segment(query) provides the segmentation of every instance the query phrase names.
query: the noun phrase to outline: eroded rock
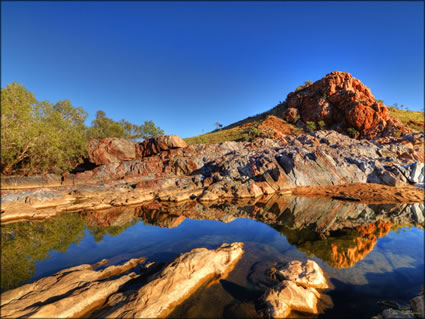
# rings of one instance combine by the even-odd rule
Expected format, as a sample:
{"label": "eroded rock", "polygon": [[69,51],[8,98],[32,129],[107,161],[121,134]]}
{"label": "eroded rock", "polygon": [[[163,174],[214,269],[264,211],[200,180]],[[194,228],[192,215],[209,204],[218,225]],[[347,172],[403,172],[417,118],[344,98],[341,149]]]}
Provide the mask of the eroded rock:
{"label": "eroded rock", "polygon": [[111,266],[99,271],[95,271],[92,265],[87,264],[65,269],[52,276],[46,277],[29,284],[13,289],[1,294],[1,306],[2,317],[7,318],[27,317],[28,318],[68,318],[81,316],[103,303],[108,296],[118,291],[121,285],[127,282],[137,275],[133,273],[121,276],[115,279],[111,278],[120,275],[133,268],[144,261],[144,257],[138,259],[133,259],[120,266]]}
{"label": "eroded rock", "polygon": [[[297,109],[303,121],[306,122],[310,121],[317,123],[321,121],[325,122],[328,126],[339,131],[343,131],[349,128],[353,128],[359,133],[361,137],[370,138],[389,135],[397,131],[405,133],[410,131],[399,120],[391,118],[387,107],[380,101],[376,100],[370,90],[359,80],[353,77],[350,73],[336,71],[328,74],[323,78],[310,85],[306,85],[294,92],[289,93],[286,100],[290,109]],[[291,111],[285,114],[289,119],[291,114],[295,114],[295,111]]]}
{"label": "eroded rock", "polygon": [[233,267],[243,254],[243,243],[234,243],[230,244],[224,244],[215,250],[208,250],[204,248],[195,249],[182,255],[176,259],[169,265],[153,280],[134,293],[112,295],[104,307],[104,311],[97,312],[97,315],[112,318],[132,317],[133,318],[156,318],[165,316],[178,304],[186,298],[204,282],[216,276],[225,276]]}
{"label": "eroded rock", "polygon": [[306,287],[326,289],[330,287],[329,286],[321,268],[314,261],[310,260],[303,262],[296,260],[294,260],[283,266],[278,267],[272,270],[272,274],[280,280],[288,280],[293,282],[300,286]]}
{"label": "eroded rock", "polygon": [[318,291],[318,289],[325,289],[329,287],[321,269],[314,261],[310,260],[305,262],[293,261],[283,267],[277,269],[273,269],[271,273],[278,279],[282,281],[272,288],[266,290],[263,296],[263,300],[265,304],[265,308],[264,312],[267,317],[274,318],[285,318],[289,317],[292,311],[296,311],[314,314],[318,314],[324,311],[325,309],[333,306],[331,299],[329,297]]}
{"label": "eroded rock", "polygon": [[[223,278],[231,271],[243,254],[243,243],[223,244],[215,250],[199,248],[181,255],[162,270],[151,263],[141,267],[141,275],[134,272],[126,273],[145,261],[145,258],[132,259],[121,265],[107,267],[96,272],[95,268],[103,265],[109,261],[104,260],[95,265],[87,264],[65,269],[55,274],[1,294],[2,318],[24,317],[29,318],[73,318],[91,314],[95,317],[110,317],[116,318],[131,317],[152,318],[163,317],[204,283],[208,280],[218,277]],[[143,277],[145,281],[139,281]]]}

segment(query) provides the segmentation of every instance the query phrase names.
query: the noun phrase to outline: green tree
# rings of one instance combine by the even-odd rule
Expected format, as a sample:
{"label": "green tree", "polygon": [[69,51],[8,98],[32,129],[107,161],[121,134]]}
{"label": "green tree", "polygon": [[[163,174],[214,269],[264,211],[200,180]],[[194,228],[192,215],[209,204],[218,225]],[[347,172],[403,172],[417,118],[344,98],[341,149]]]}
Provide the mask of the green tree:
{"label": "green tree", "polygon": [[44,172],[52,168],[60,171],[72,168],[87,152],[86,126],[84,124],[87,115],[82,108],[74,108],[69,100],[61,101],[53,105],[45,101],[39,103],[31,93],[20,84],[13,82],[1,91],[1,170],[3,174],[9,174],[17,170],[33,173]]}
{"label": "green tree", "polygon": [[127,138],[127,136],[125,128],[122,124],[111,119],[106,117],[106,113],[102,110],[97,111],[95,120],[92,121],[92,125],[88,131],[88,137],[91,139],[99,139],[107,137],[116,137]]}
{"label": "green tree", "polygon": [[29,157],[33,147],[39,142],[41,131],[40,123],[38,118],[34,116],[37,101],[32,93],[27,90],[19,83],[14,82],[1,89],[1,171],[9,174],[17,164]]}
{"label": "green tree", "polygon": [[164,131],[159,127],[155,125],[154,121],[146,121],[141,125],[133,124],[123,119],[119,122],[113,120],[107,117],[104,111],[97,111],[96,115],[96,119],[92,121],[92,125],[88,131],[88,135],[89,139],[99,139],[109,137],[115,137],[124,138],[132,140],[144,139],[164,134]]}

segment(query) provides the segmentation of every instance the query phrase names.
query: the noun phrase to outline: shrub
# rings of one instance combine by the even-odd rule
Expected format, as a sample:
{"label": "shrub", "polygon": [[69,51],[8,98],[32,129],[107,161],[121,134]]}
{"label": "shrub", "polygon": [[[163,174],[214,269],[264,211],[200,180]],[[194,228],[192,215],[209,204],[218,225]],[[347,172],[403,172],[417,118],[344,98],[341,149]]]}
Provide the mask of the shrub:
{"label": "shrub", "polygon": [[326,100],[328,97],[326,93],[322,93],[324,94],[320,97],[324,100]]}
{"label": "shrub", "polygon": [[319,127],[321,130],[325,129],[326,125],[326,123],[322,120],[318,122]]}
{"label": "shrub", "polygon": [[273,138],[274,136],[274,132],[273,130],[269,128],[266,128],[261,130],[261,136],[267,138]]}
{"label": "shrub", "polygon": [[312,83],[312,80],[308,80],[304,82],[306,86],[307,85],[309,85],[307,86],[312,85],[313,81]]}
{"label": "shrub", "polygon": [[297,92],[305,88],[302,84],[301,86],[298,86],[295,91],[296,92]]}
{"label": "shrub", "polygon": [[347,129],[347,132],[348,134],[351,138],[355,138],[357,136],[358,132],[355,128],[350,127],[350,128]]}
{"label": "shrub", "polygon": [[384,101],[381,99],[375,100],[376,103],[382,103],[383,105]]}
{"label": "shrub", "polygon": [[318,130],[317,129],[316,123],[311,121],[307,121],[306,123],[307,131],[310,132],[310,133],[316,131],[314,130]]}
{"label": "shrub", "polygon": [[401,131],[398,131],[393,134],[395,138],[396,137],[400,137],[401,135]]}

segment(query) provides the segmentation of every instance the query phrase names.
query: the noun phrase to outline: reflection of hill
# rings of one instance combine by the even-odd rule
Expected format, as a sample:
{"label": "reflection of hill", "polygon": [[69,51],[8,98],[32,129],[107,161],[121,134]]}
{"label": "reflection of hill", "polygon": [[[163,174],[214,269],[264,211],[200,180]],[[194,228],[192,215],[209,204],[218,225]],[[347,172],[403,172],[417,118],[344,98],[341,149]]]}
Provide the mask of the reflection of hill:
{"label": "reflection of hill", "polygon": [[283,233],[291,244],[295,245],[299,250],[304,252],[311,257],[315,256],[325,261],[330,265],[336,268],[350,268],[372,251],[377,242],[377,238],[386,236],[390,230],[392,225],[391,221],[386,222],[382,221],[378,222],[337,231],[327,237],[322,239],[319,234],[311,230],[305,229],[301,231],[286,228],[285,226],[277,226],[278,230]]}
{"label": "reflection of hill", "polygon": [[423,204],[406,205],[371,205],[325,199],[301,198],[282,196],[274,196],[257,201],[250,199],[245,201],[202,204],[196,201],[190,201],[183,203],[163,203],[153,202],[137,207],[120,207],[101,211],[64,214],[43,222],[20,222],[1,226],[1,249],[2,253],[1,268],[1,289],[10,289],[31,278],[34,273],[34,262],[46,259],[50,250],[66,251],[71,243],[79,241],[82,237],[86,226],[96,241],[102,241],[105,235],[115,236],[120,234],[127,228],[141,221],[151,225],[169,228],[177,227],[187,218],[198,220],[215,220],[227,223],[239,218],[248,218],[271,225],[286,236],[289,242],[308,254],[319,257],[335,267],[350,267],[373,250],[378,238],[386,235],[390,228],[412,225],[422,227],[418,222],[422,218]]}

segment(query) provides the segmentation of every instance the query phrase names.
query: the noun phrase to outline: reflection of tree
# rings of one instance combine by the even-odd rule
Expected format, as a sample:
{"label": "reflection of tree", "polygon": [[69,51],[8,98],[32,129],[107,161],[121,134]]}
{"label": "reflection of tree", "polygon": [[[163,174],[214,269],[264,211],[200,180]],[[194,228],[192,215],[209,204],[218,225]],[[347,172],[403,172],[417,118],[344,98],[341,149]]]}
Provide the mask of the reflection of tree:
{"label": "reflection of tree", "polygon": [[379,221],[378,222],[364,225],[349,229],[345,229],[333,232],[328,237],[321,239],[319,234],[306,228],[301,230],[291,229],[284,226],[276,227],[281,233],[283,233],[291,244],[296,246],[299,250],[304,252],[310,257],[316,256],[336,268],[348,268],[352,267],[359,261],[363,259],[366,255],[372,251],[376,244],[377,238],[386,236],[390,230],[392,225],[390,221],[387,222]]}
{"label": "reflection of tree", "polygon": [[140,220],[134,220],[132,221],[120,226],[89,226],[88,228],[91,235],[92,235],[96,242],[98,242],[102,241],[105,235],[108,234],[111,236],[115,236],[121,234],[124,230],[133,225],[137,224]]}
{"label": "reflection of tree", "polygon": [[85,221],[80,218],[79,214],[62,214],[57,217],[43,222],[22,222],[1,226],[1,290],[8,290],[16,287],[21,283],[28,280],[33,276],[35,269],[35,262],[43,260],[48,257],[50,250],[65,252],[72,243],[79,243],[84,236]]}

